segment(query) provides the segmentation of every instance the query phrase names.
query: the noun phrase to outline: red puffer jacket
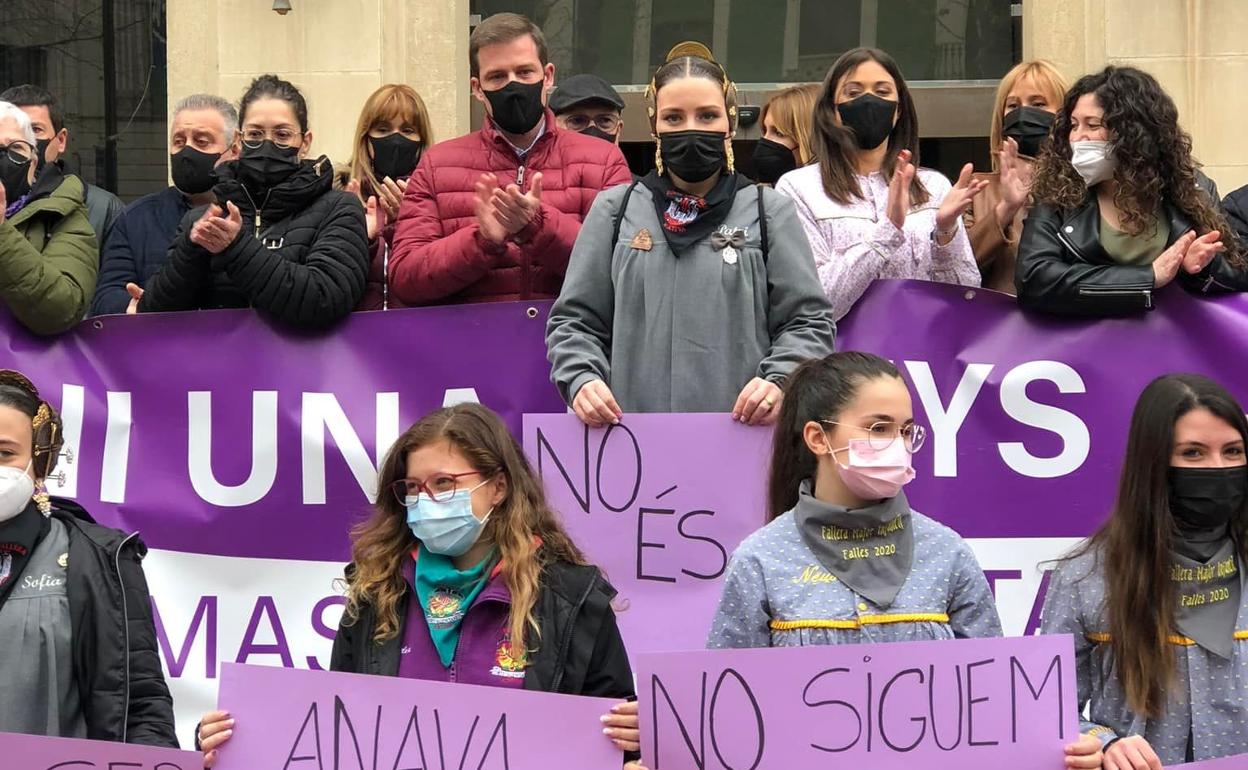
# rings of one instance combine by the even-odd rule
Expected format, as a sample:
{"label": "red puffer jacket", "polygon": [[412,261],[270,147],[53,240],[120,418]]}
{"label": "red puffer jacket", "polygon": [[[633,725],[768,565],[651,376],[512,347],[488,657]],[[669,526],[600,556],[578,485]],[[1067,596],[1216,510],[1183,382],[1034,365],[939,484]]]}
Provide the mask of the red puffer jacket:
{"label": "red puffer jacket", "polygon": [[[603,140],[556,128],[553,113],[546,111],[546,130],[521,163],[512,147],[488,119],[480,131],[437,144],[426,151],[409,182],[397,222],[388,269],[391,304],[419,305],[552,298],[558,295],[578,230],[598,191],[632,181],[630,172],[619,148]],[[498,247],[479,236],[474,209],[474,186],[482,173],[495,172],[501,185],[517,183],[527,192],[532,173],[541,171],[541,213],[513,239]]]}

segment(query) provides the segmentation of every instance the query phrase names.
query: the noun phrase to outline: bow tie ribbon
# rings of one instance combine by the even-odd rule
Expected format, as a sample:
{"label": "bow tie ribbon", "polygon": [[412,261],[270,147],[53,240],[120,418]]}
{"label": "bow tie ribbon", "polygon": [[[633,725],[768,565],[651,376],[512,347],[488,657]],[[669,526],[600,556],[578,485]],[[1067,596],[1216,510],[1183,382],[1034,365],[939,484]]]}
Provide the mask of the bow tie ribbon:
{"label": "bow tie ribbon", "polygon": [[724,249],[730,246],[739,250],[744,248],[746,240],[745,234],[743,230],[738,229],[733,231],[727,236],[718,231],[714,232],[710,235],[710,242],[713,249],[720,250]]}

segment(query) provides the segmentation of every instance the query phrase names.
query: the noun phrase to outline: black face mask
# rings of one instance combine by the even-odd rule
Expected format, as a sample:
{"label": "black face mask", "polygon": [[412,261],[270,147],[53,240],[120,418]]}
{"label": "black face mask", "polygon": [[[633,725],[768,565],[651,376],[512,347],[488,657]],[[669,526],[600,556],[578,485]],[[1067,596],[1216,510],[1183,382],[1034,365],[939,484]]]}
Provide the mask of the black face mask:
{"label": "black face mask", "polygon": [[485,96],[491,107],[493,121],[503,130],[512,134],[523,134],[533,129],[543,117],[545,109],[541,99],[545,83],[541,80],[528,84],[513,80],[503,87],[492,91],[484,91]]}
{"label": "black face mask", "polygon": [[1049,134],[1055,118],[1054,114],[1038,108],[1021,106],[1012,110],[1005,115],[1002,128],[1002,137],[1012,138],[1017,142],[1020,154],[1033,158],[1038,157],[1044,142]]}
{"label": "black face mask", "polygon": [[237,164],[240,179],[249,186],[258,189],[270,189],[290,177],[299,168],[298,145],[287,148],[280,147],[271,140],[266,140],[254,148],[244,145]]}
{"label": "black face mask", "polygon": [[50,145],[51,139],[36,139],[36,172],[41,171],[47,165],[46,156],[46,150]]}
{"label": "black face mask", "polygon": [[1169,502],[1172,513],[1180,525],[1192,529],[1209,529],[1226,525],[1230,519],[1241,511],[1248,493],[1248,468],[1240,466],[1231,468],[1199,468],[1171,467],[1168,472]]}
{"label": "black face mask", "polygon": [[584,135],[594,137],[614,144],[616,141],[616,134],[608,133],[591,124],[591,125],[579,132]]}
{"label": "black face mask", "polygon": [[784,174],[797,168],[797,162],[792,150],[782,144],[763,138],[756,145],[753,156],[753,162],[759,183],[775,184]]}
{"label": "black face mask", "polygon": [[372,164],[374,174],[378,180],[389,178],[396,181],[410,177],[418,164],[424,146],[422,142],[410,139],[398,131],[382,138],[369,137],[369,143],[373,153]]}
{"label": "black face mask", "polygon": [[174,185],[180,191],[188,195],[196,195],[210,190],[216,182],[215,166],[222,153],[211,154],[202,152],[188,145],[171,155],[171,173]]}
{"label": "black face mask", "polygon": [[0,152],[0,182],[3,186],[6,195],[7,205],[13,205],[19,198],[30,190],[29,171],[32,160],[27,160],[21,163],[14,163]]}
{"label": "black face mask", "polygon": [[681,131],[659,134],[660,155],[664,168],[685,182],[698,183],[706,180],[724,167],[726,158],[725,144],[725,134],[721,132],[694,130]]}
{"label": "black face mask", "polygon": [[897,102],[887,100],[870,93],[866,93],[847,102],[837,105],[837,110],[843,124],[854,132],[857,144],[861,149],[868,150],[878,148],[888,137],[892,131],[898,106]]}

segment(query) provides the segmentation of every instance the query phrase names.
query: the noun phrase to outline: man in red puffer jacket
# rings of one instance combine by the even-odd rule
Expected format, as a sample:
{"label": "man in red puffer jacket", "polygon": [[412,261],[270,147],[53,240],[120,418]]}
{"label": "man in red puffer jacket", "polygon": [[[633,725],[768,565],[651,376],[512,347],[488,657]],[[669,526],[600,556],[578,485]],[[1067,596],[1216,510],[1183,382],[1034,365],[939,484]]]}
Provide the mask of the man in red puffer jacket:
{"label": "man in red puffer jacket", "polygon": [[599,191],[631,181],[631,174],[618,146],[559,128],[545,103],[555,77],[541,29],[522,15],[503,13],[487,17],[470,36],[471,85],[474,96],[486,106],[487,121],[481,130],[427,149],[410,180],[398,217],[388,270],[390,295],[404,305],[420,305],[553,298],[558,295],[580,224]]}

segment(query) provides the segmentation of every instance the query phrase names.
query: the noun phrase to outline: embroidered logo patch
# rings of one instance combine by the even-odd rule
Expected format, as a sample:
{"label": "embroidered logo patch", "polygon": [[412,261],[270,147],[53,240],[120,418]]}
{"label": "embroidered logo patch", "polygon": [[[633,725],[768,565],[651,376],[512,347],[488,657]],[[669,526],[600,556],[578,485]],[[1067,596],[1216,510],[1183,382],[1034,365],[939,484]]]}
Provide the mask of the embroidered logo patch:
{"label": "embroidered logo patch", "polygon": [[525,669],[527,665],[527,652],[522,648],[518,648],[512,644],[509,638],[504,638],[496,653],[496,665],[491,669],[490,673],[495,676],[507,678],[523,678]]}
{"label": "embroidered logo patch", "polygon": [[63,553],[58,557],[57,562],[58,566],[62,568],[67,568],[68,564],[68,553]]}
{"label": "embroidered logo patch", "polygon": [[652,250],[653,244],[653,239],[648,229],[643,228],[634,236],[630,244],[630,248],[646,251]]}
{"label": "embroidered logo patch", "polygon": [[436,624],[447,624],[456,621],[461,614],[462,598],[457,592],[444,589],[437,589],[430,598],[425,612],[430,622]]}

